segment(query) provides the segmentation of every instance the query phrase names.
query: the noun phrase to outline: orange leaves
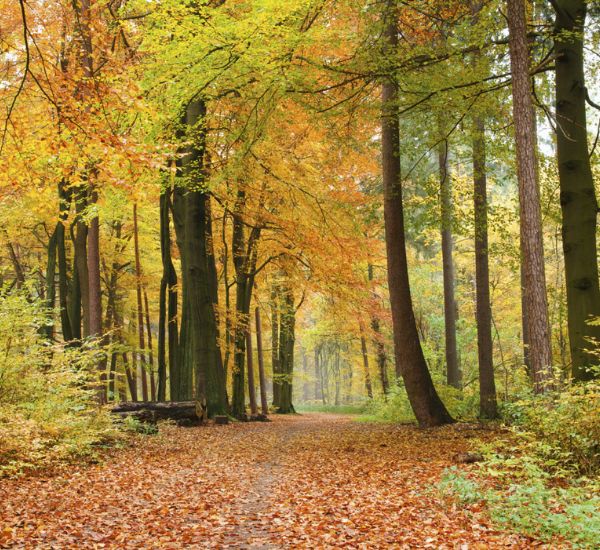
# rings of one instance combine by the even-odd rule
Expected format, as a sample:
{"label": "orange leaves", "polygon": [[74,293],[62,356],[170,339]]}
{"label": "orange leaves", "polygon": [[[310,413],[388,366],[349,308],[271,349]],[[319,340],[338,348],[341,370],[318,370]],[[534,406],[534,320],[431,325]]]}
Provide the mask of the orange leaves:
{"label": "orange leaves", "polygon": [[222,427],[181,428],[163,427],[157,438],[139,438],[130,449],[113,453],[103,465],[67,471],[55,477],[0,481],[0,547],[157,548],[222,547],[367,548],[527,548],[531,541],[491,529],[482,511],[475,505],[464,511],[441,499],[435,489],[436,481],[455,453],[465,449],[468,441],[461,431],[453,427],[420,432],[415,427],[356,423],[345,417],[330,415],[309,415],[290,418],[277,418],[271,423],[234,424]]}

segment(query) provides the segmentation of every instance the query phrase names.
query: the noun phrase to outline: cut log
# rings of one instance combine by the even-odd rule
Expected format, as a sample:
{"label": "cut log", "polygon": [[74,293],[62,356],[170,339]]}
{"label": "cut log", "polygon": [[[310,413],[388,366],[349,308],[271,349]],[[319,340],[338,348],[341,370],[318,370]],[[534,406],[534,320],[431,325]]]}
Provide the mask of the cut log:
{"label": "cut log", "polygon": [[220,425],[227,425],[229,422],[229,417],[224,415],[219,415],[214,417],[215,424]]}
{"label": "cut log", "polygon": [[201,409],[196,401],[185,401],[181,402],[124,402],[117,405],[111,409],[112,413],[123,418],[128,417],[133,417],[142,422],[151,423],[155,423],[161,420],[173,420],[179,425],[197,425],[202,423],[202,418],[197,413]]}

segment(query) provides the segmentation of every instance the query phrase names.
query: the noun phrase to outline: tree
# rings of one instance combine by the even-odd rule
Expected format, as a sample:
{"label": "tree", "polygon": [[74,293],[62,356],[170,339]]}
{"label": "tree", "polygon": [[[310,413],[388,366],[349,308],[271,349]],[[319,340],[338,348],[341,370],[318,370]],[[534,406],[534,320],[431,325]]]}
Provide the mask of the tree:
{"label": "tree", "polygon": [[489,270],[489,250],[487,209],[488,211],[487,191],[486,150],[484,119],[480,116],[476,116],[473,121],[472,155],[473,161],[474,208],[475,228],[475,258],[476,280],[476,312],[480,397],[480,416],[484,418],[497,418],[497,406],[493,359],[493,351]]}
{"label": "tree", "polygon": [[552,361],[548,317],[539,189],[533,102],[531,95],[530,69],[526,22],[525,0],[507,0],[507,9],[513,97],[513,111],[519,192],[521,244],[521,251],[525,274],[525,297],[526,301],[530,359],[535,391],[542,392],[548,388],[552,375],[551,369]]}
{"label": "tree", "polygon": [[[397,84],[390,74],[384,78],[382,85],[382,159],[384,194],[384,213],[388,262],[388,281],[392,313],[396,367],[403,379],[412,408],[419,424],[427,427],[451,423],[453,420],[436,392],[421,348],[415,320],[410,289],[406,250],[399,151],[399,127],[397,106],[398,96]],[[387,0],[384,18],[384,35],[386,42],[385,54],[393,55],[398,43],[395,2]]]}
{"label": "tree", "polygon": [[584,76],[584,38],[587,4],[586,0],[557,0],[551,3],[555,10],[554,49],[556,61],[555,93],[556,111],[556,141],[560,188],[560,203],[562,211],[562,234],[567,293],[568,328],[573,377],[577,380],[588,380],[594,375],[587,367],[599,361],[594,353],[595,343],[590,340],[600,341],[600,326],[590,324],[590,320],[600,317],[600,291],[598,273],[596,231],[598,207],[588,145],[586,110],[586,102],[589,98]]}

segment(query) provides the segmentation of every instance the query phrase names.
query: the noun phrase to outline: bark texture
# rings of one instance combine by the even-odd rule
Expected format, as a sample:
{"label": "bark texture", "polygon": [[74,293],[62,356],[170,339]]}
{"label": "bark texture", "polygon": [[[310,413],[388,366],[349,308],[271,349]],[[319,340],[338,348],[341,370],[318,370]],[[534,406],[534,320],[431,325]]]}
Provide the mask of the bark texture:
{"label": "bark texture", "polygon": [[585,85],[584,66],[584,34],[586,15],[586,2],[582,0],[558,0],[554,3],[556,14],[555,24],[556,86],[557,148],[562,216],[562,232],[567,294],[568,327],[573,377],[577,380],[588,380],[593,374],[585,368],[598,362],[598,358],[587,350],[593,350],[598,345],[590,342],[590,337],[600,343],[600,327],[591,326],[588,322],[591,318],[600,318],[600,292],[598,276],[596,232],[598,207],[589,155],[586,113],[587,89]]}
{"label": "bark texture", "polygon": [[507,0],[513,100],[513,117],[515,125],[515,135],[519,192],[521,253],[525,274],[525,294],[530,347],[529,352],[535,392],[542,392],[549,386],[551,379],[551,366],[552,362],[547,303],[539,189],[534,114],[531,92],[530,68],[526,21],[526,8],[524,0]]}

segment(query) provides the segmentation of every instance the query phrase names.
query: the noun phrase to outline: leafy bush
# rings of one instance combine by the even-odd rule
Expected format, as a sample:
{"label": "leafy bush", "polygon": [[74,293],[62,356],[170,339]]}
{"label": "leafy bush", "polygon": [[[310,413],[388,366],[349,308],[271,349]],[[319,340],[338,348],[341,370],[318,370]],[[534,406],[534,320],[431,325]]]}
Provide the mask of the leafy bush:
{"label": "leafy bush", "polygon": [[[381,398],[375,399],[368,403],[365,409],[365,419],[383,422],[414,422],[415,418],[405,388],[401,383],[392,387],[386,399]],[[465,392],[447,385],[439,384],[436,388],[442,400],[453,417],[460,420],[470,420],[477,417],[478,407],[478,396],[469,392]]]}
{"label": "leafy bush", "polygon": [[40,331],[50,322],[41,304],[29,300],[22,292],[0,294],[0,473],[8,474],[60,460],[90,455],[97,445],[116,435],[108,411],[97,407],[90,377],[99,352],[93,346],[69,347],[49,341]]}
{"label": "leafy bush", "polygon": [[[464,504],[479,502],[485,502],[493,522],[502,527],[548,542],[557,537],[567,540],[577,546],[593,548],[597,542],[597,535],[600,530],[600,498],[595,485],[590,483],[570,486],[566,488],[552,486],[548,483],[547,476],[542,469],[530,466],[527,470],[527,479],[518,483],[511,483],[505,488],[484,489],[480,484],[458,471],[456,467],[446,470],[438,487],[443,495],[452,497]],[[488,465],[484,465],[481,476],[489,476],[492,472]]]}
{"label": "leafy bush", "polygon": [[598,474],[600,467],[600,384],[597,380],[582,384],[574,384],[561,391],[542,396],[534,396],[503,406],[503,415],[506,421],[514,426],[523,450],[541,457],[550,465],[555,464],[563,468],[569,467],[584,475]]}

